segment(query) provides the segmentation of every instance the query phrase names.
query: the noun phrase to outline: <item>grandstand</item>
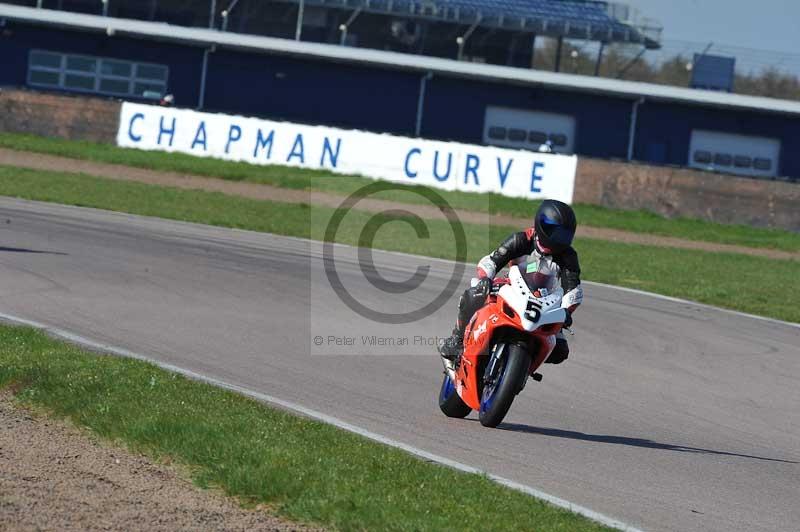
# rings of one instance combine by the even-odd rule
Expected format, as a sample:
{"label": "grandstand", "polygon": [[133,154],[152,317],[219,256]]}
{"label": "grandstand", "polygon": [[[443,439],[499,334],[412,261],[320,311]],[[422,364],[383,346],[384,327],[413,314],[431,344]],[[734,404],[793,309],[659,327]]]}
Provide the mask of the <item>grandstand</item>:
{"label": "grandstand", "polygon": [[185,26],[216,28],[227,31],[385,50],[529,68],[533,66],[534,48],[539,37],[554,38],[558,43],[554,69],[560,70],[561,47],[565,38],[602,43],[598,61],[604,44],[621,43],[640,45],[645,49],[658,49],[661,30],[654,24],[637,24],[635,11],[622,4],[591,0],[99,0],[13,0],[13,4],[168,23]]}

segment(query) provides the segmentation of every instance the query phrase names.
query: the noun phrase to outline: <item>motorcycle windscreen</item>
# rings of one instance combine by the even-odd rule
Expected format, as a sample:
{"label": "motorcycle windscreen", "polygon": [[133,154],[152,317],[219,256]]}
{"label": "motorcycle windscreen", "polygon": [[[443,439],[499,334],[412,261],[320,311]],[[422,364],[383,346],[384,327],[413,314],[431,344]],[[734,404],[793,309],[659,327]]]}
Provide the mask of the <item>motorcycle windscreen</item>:
{"label": "motorcycle windscreen", "polygon": [[558,266],[550,260],[544,259],[536,260],[530,257],[530,261],[520,265],[520,269],[522,276],[531,292],[544,288],[551,293],[560,287]]}

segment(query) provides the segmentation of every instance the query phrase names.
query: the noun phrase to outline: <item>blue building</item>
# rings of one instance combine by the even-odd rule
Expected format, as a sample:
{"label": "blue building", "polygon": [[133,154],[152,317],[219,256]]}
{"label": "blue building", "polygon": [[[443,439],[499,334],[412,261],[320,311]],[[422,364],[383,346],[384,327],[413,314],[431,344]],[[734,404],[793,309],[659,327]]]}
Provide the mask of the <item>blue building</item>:
{"label": "blue building", "polygon": [[763,178],[800,177],[800,102],[795,102],[598,78],[311,42],[305,42],[142,21],[0,4],[0,85],[96,94],[131,100],[144,100],[174,94],[176,106],[428,138],[532,149],[549,140],[557,151],[607,159],[632,160],[661,165],[688,166]]}

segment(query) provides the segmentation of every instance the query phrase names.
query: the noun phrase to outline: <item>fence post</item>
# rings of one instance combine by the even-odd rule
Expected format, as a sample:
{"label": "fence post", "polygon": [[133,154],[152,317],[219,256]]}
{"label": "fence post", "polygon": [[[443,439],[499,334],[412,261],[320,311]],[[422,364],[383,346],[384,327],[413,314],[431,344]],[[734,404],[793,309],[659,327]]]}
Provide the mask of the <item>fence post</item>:
{"label": "fence post", "polygon": [[632,162],[634,153],[636,131],[638,119],[638,112],[639,106],[645,102],[645,98],[641,97],[633,103],[630,126],[627,160]]}
{"label": "fence post", "polygon": [[433,74],[431,72],[427,72],[421,79],[419,92],[417,109],[415,131],[415,136],[420,137],[421,135],[422,123],[424,111],[424,104],[427,85],[428,81],[433,78]]}
{"label": "fence post", "polygon": [[300,0],[296,26],[295,40],[299,41],[301,38],[303,22],[304,14],[304,6],[305,2],[304,0]]}
{"label": "fence post", "polygon": [[206,85],[208,65],[209,56],[211,49],[209,48],[205,48],[203,56],[201,75],[198,102],[197,109],[202,110],[205,105],[205,99]]}
{"label": "fence post", "polygon": [[216,0],[211,0],[210,6],[209,21],[209,29],[214,29],[215,25],[216,8],[216,4],[217,4]]}

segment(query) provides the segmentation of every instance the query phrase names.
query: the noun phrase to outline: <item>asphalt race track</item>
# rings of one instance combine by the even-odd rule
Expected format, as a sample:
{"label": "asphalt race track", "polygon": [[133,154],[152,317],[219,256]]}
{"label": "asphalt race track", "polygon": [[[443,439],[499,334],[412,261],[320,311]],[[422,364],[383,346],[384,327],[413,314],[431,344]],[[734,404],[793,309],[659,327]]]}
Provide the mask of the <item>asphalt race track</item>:
{"label": "asphalt race track", "polygon": [[[360,336],[444,335],[452,325],[456,296],[443,308],[416,324],[393,326],[371,323],[348,310],[325,283],[319,244],[268,235],[0,198],[0,311],[66,329],[95,340],[135,351],[173,365],[309,407],[385,436],[528,485],[647,530],[787,531],[800,529],[800,328],[590,284],[585,305],[577,312],[571,359],[561,366],[545,366],[543,383],[529,382],[499,430],[483,429],[472,414],[468,420],[446,420],[435,405],[442,367],[431,346],[365,346]],[[344,286],[368,307],[404,309],[424,305],[423,294],[386,296],[365,281],[351,248],[337,248],[336,268]],[[442,289],[454,268],[450,263],[376,252],[376,262],[386,278],[403,280],[420,265],[430,265],[427,290]],[[338,336],[356,338],[354,346],[336,345]],[[323,346],[314,345],[314,336],[323,336]],[[691,282],[676,271],[676,282]],[[757,285],[739,288],[758,292]]]}

